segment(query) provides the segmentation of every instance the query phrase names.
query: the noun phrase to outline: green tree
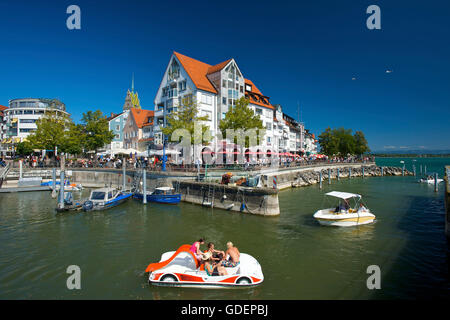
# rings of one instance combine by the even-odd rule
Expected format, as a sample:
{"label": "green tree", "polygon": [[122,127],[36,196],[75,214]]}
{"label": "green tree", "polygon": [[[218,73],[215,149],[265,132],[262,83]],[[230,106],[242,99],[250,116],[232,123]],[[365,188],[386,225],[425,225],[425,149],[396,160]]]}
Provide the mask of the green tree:
{"label": "green tree", "polygon": [[359,155],[359,156],[363,154],[371,151],[368,145],[368,143],[362,131],[356,131],[354,135],[355,145],[355,154]]}
{"label": "green tree", "polygon": [[31,134],[27,138],[32,148],[35,149],[54,150],[56,146],[60,147],[63,142],[66,130],[70,124],[70,120],[68,117],[64,116],[57,115],[56,112],[47,112],[45,115],[36,121],[37,129]]}
{"label": "green tree", "polygon": [[83,130],[83,126],[79,124],[70,123],[69,129],[65,131],[64,139],[63,140],[60,149],[63,152],[74,155],[75,154],[81,154],[83,150],[83,136],[84,138]]}
{"label": "green tree", "polygon": [[[255,115],[253,110],[248,107],[249,103],[249,99],[242,97],[236,101],[236,105],[230,108],[228,112],[226,113],[225,118],[220,121],[219,125],[223,138],[227,138],[226,133],[227,129],[240,130],[246,131],[251,129],[255,129],[257,134],[258,138],[256,142],[258,145],[260,143],[259,138],[260,134],[264,136],[265,130],[262,121],[258,115]],[[250,146],[250,140],[247,135],[245,138],[245,146],[248,147]],[[237,136],[234,137],[234,142],[237,143]]]}
{"label": "green tree", "polygon": [[108,144],[112,141],[114,137],[114,133],[109,130],[109,124],[107,118],[99,109],[95,111],[90,111],[83,113],[82,118],[82,127],[74,128],[75,132],[80,129],[82,133],[82,144],[86,152],[87,151],[96,151],[103,146]]}
{"label": "green tree", "polygon": [[343,128],[332,129],[328,127],[326,130],[319,135],[319,143],[321,148],[321,152],[329,156],[337,155],[346,156],[349,154],[354,155],[360,155],[366,152],[370,151],[367,141],[364,136],[363,132],[358,131],[353,135],[351,129],[347,129]]}
{"label": "green tree", "polygon": [[23,142],[18,143],[16,147],[16,151],[15,153],[22,156],[27,156],[32,154],[33,153],[33,149],[31,144],[27,141],[23,141]]}
{"label": "green tree", "polygon": [[[167,120],[167,125],[161,131],[167,136],[169,141],[177,141],[179,137],[180,131],[175,132],[177,130],[185,130],[190,136],[190,144],[205,143],[211,141],[210,127],[200,122],[209,120],[209,116],[199,116],[197,103],[192,98],[192,96],[182,97],[181,103],[178,107],[177,111],[168,115]],[[195,125],[200,126],[201,130],[195,131]],[[173,136],[174,131],[176,136]]]}

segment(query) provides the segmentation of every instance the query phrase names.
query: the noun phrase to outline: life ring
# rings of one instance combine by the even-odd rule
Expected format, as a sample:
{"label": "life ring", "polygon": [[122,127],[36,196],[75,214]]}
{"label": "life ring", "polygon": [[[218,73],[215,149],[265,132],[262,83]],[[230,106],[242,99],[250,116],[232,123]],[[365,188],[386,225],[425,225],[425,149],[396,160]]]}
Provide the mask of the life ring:
{"label": "life ring", "polygon": [[85,211],[87,211],[92,210],[94,205],[92,201],[88,200],[84,202],[82,206]]}

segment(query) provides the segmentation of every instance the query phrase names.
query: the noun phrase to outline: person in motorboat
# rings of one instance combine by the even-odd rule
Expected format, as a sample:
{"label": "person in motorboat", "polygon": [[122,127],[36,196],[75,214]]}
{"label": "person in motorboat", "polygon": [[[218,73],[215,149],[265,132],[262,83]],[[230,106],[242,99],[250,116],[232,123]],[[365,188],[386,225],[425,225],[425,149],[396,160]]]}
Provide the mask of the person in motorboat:
{"label": "person in motorboat", "polygon": [[214,263],[213,256],[214,255],[210,252],[212,251],[207,251],[203,256],[205,270],[208,276],[223,276],[228,274],[225,268],[219,263]]}
{"label": "person in motorboat", "polygon": [[204,244],[204,239],[202,238],[201,237],[198,241],[194,242],[190,248],[191,253],[192,252],[199,262],[202,262],[203,253],[200,250],[200,245]]}
{"label": "person in motorboat", "polygon": [[222,261],[222,265],[225,267],[231,267],[229,268],[235,267],[240,263],[239,259],[240,257],[240,253],[237,247],[235,247],[231,241],[227,243],[226,259]]}
{"label": "person in motorboat", "polygon": [[360,205],[358,211],[359,212],[367,212],[367,208],[365,207],[363,203],[360,203]]}
{"label": "person in motorboat", "polygon": [[220,261],[224,259],[225,257],[225,252],[223,251],[215,250],[215,248],[214,243],[210,242],[209,242],[207,246],[208,250],[208,252],[211,252],[212,256],[214,261]]}

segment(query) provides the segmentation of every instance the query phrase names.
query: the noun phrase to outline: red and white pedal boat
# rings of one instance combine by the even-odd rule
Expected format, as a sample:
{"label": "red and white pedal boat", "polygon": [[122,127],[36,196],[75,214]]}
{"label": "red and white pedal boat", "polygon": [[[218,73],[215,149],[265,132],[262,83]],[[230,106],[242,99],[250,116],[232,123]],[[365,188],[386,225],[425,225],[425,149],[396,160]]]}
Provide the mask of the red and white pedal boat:
{"label": "red and white pedal boat", "polygon": [[208,276],[204,269],[204,265],[201,266],[190,250],[191,245],[183,245],[176,251],[167,252],[162,255],[159,263],[150,263],[145,272],[149,272],[149,282],[156,285],[166,285],[178,287],[201,287],[205,288],[242,287],[254,286],[263,282],[264,278],[261,267],[257,260],[248,254],[240,253],[240,262],[236,267],[230,268],[225,268],[228,274],[223,276]]}

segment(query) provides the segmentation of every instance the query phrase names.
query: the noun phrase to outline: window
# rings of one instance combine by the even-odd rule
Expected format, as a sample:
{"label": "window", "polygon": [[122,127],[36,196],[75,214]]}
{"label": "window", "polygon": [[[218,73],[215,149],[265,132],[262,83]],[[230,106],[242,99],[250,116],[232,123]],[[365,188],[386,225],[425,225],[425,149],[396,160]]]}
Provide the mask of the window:
{"label": "window", "polygon": [[228,83],[228,88],[229,88],[233,89],[234,87],[233,82],[229,80]]}
{"label": "window", "polygon": [[240,86],[240,92],[243,93],[243,86]]}
{"label": "window", "polygon": [[227,82],[225,79],[223,81],[222,79],[222,84],[223,88],[226,88]]}
{"label": "window", "polygon": [[236,83],[236,90],[239,90],[239,85],[240,84]]}
{"label": "window", "polygon": [[222,104],[226,105],[227,103],[227,98],[226,97],[222,97]]}
{"label": "window", "polygon": [[116,131],[119,131],[120,129],[120,125],[116,125]]}
{"label": "window", "polygon": [[179,88],[180,93],[181,91],[185,91],[186,89],[186,80],[183,81],[182,81],[178,84]]}
{"label": "window", "polygon": [[272,123],[268,122],[266,124],[266,128],[267,130],[271,130],[272,128]]}
{"label": "window", "polygon": [[245,86],[245,90],[248,91],[252,91],[252,86],[247,84]]}
{"label": "window", "polygon": [[222,119],[225,119],[226,115],[226,112],[222,112]]}
{"label": "window", "polygon": [[262,109],[256,108],[255,111],[256,114],[261,115],[262,115]]}
{"label": "window", "polygon": [[20,123],[34,123],[37,121],[34,119],[20,119]]}

